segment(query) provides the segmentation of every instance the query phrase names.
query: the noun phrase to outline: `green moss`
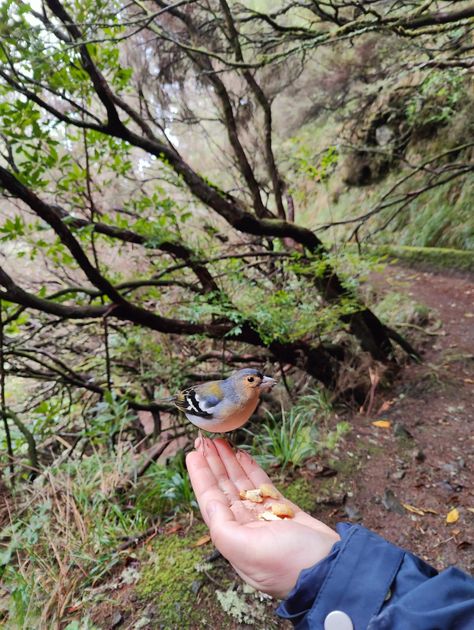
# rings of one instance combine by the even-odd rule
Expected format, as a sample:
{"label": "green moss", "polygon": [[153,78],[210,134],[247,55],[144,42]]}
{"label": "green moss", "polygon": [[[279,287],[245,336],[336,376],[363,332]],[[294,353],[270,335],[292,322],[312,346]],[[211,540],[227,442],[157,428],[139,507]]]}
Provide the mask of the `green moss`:
{"label": "green moss", "polygon": [[437,269],[451,269],[461,271],[474,272],[474,251],[435,247],[394,246],[385,245],[372,247],[369,250],[379,255],[385,255],[422,268]]}
{"label": "green moss", "polygon": [[424,305],[417,302],[406,295],[396,292],[389,292],[377,303],[372,307],[377,316],[392,326],[407,323],[415,324],[421,326],[427,323],[430,318],[430,310]]}
{"label": "green moss", "polygon": [[204,527],[193,528],[193,535],[189,537],[181,537],[177,535],[161,536],[155,544],[155,552],[152,556],[149,565],[143,570],[140,580],[137,584],[137,593],[144,598],[153,597],[157,604],[159,612],[160,627],[167,629],[178,628],[187,628],[199,623],[200,616],[196,603],[196,597],[192,587],[194,582],[203,578],[196,568],[203,559],[203,549],[191,547],[197,537],[204,532]]}
{"label": "green moss", "polygon": [[303,478],[298,478],[284,487],[282,491],[285,497],[297,505],[303,510],[307,512],[311,512],[315,509],[317,492],[317,488],[311,485],[309,481]]}
{"label": "green moss", "polygon": [[319,509],[319,505],[328,502],[338,502],[347,490],[347,486],[353,474],[357,469],[359,464],[359,459],[356,457],[352,458],[347,458],[330,460],[329,465],[333,468],[338,471],[337,475],[325,478],[319,478],[312,483],[302,477],[292,482],[282,489],[283,494],[303,510],[311,514],[315,514]]}
{"label": "green moss", "polygon": [[338,458],[333,458],[329,460],[329,466],[335,470],[336,470],[338,474],[337,477],[331,477],[324,480],[324,484],[327,485],[333,484],[336,479],[341,478],[345,478],[349,477],[355,473],[358,469],[359,465],[359,460],[357,454],[353,458],[345,455]]}

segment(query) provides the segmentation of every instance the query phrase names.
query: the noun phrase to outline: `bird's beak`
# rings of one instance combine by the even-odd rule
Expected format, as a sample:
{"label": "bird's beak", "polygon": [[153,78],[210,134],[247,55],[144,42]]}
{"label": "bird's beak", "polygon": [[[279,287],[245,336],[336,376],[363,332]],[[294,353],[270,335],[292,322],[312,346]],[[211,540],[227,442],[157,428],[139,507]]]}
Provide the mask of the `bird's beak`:
{"label": "bird's beak", "polygon": [[266,390],[266,389],[270,390],[275,386],[277,382],[274,378],[266,376],[264,376],[261,383],[259,387],[262,390]]}

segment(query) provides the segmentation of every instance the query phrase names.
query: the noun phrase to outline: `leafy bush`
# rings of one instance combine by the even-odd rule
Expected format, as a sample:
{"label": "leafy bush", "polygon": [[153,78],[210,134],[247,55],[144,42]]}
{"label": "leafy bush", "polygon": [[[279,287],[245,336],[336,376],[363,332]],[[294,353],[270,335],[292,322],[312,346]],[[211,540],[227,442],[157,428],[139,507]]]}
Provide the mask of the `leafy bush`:
{"label": "leafy bush", "polygon": [[287,412],[283,411],[281,417],[276,417],[269,413],[269,423],[262,426],[262,433],[254,435],[253,448],[253,453],[256,459],[264,466],[279,464],[284,469],[289,465],[298,466],[317,452],[317,439],[318,431],[315,424],[309,424],[305,417],[291,410]]}
{"label": "leafy bush", "polygon": [[334,432],[326,432],[326,422],[332,412],[332,407],[324,391],[316,390],[310,394],[301,397],[297,404],[289,410],[282,409],[281,415],[268,414],[269,421],[261,426],[263,430],[259,433],[246,430],[252,437],[251,451],[256,460],[264,467],[277,464],[284,469],[290,466],[301,466],[306,459],[315,455],[325,448],[334,448],[339,439],[348,429],[341,423]]}
{"label": "leafy bush", "polygon": [[[275,341],[289,342],[309,336],[331,335],[344,327],[339,318],[360,308],[356,298],[348,293],[339,300],[330,304],[323,300],[315,285],[315,279],[324,277],[332,265],[336,267],[347,288],[353,288],[358,284],[357,275],[367,268],[367,264],[352,253],[350,262],[342,251],[336,255],[314,256],[308,253],[303,256],[298,252],[275,251],[276,256],[272,277],[268,272],[263,275],[248,271],[247,266],[233,260],[227,261],[219,267],[221,274],[226,276],[227,292],[211,292],[204,295],[198,294],[180,305],[179,316],[194,323],[210,318],[230,320],[234,325],[225,336],[230,339],[242,332],[243,325],[250,323],[267,345]],[[354,270],[356,277],[351,275]]]}
{"label": "leafy bush", "polygon": [[464,75],[460,74],[458,70],[437,70],[428,75],[422,82],[417,92],[407,101],[406,112],[408,123],[419,132],[429,130],[440,125],[448,123],[463,101],[466,94]]}
{"label": "leafy bush", "polygon": [[148,473],[144,476],[137,489],[136,496],[134,503],[136,508],[151,516],[162,515],[168,513],[173,515],[177,512],[198,507],[194,495],[185,464],[183,452],[180,452],[165,465],[155,464]]}

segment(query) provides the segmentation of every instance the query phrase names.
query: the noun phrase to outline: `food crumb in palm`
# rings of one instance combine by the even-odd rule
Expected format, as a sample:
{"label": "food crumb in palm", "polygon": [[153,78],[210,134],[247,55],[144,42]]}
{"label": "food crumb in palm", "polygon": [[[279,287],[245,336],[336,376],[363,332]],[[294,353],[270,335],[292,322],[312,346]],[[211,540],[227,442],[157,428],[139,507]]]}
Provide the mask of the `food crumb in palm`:
{"label": "food crumb in palm", "polygon": [[280,518],[291,518],[295,515],[292,509],[289,505],[282,503],[273,503],[271,506],[272,513]]}
{"label": "food crumb in palm", "polygon": [[272,512],[267,510],[267,511],[262,512],[258,517],[259,520],[270,521],[281,520],[281,518],[276,515]]}
{"label": "food crumb in palm", "polygon": [[279,499],[280,498],[280,494],[279,493],[272,485],[268,484],[261,484],[259,487],[260,492],[262,497],[267,498]]}
{"label": "food crumb in palm", "polygon": [[243,500],[249,500],[255,503],[262,503],[263,501],[261,490],[257,488],[258,489],[245,490],[241,490],[240,493],[240,498]]}

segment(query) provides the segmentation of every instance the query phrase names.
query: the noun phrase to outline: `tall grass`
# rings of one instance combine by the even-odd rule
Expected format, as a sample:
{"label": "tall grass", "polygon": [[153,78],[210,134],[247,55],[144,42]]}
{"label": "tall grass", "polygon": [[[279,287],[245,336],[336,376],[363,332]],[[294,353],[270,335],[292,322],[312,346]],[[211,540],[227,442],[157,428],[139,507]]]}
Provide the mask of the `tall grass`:
{"label": "tall grass", "polygon": [[17,516],[1,531],[0,558],[0,579],[9,596],[6,628],[19,629],[53,628],[66,618],[69,607],[78,603],[85,606],[94,596],[94,589],[123,559],[122,543],[132,537],[144,532],[153,525],[171,518],[177,511],[195,506],[189,479],[185,471],[183,456],[177,456],[166,466],[156,464],[139,483],[128,492],[126,498],[119,498],[114,491],[129,471],[132,463],[130,456],[122,453],[119,446],[114,456],[109,453],[97,453],[62,465],[44,475],[17,499]]}

